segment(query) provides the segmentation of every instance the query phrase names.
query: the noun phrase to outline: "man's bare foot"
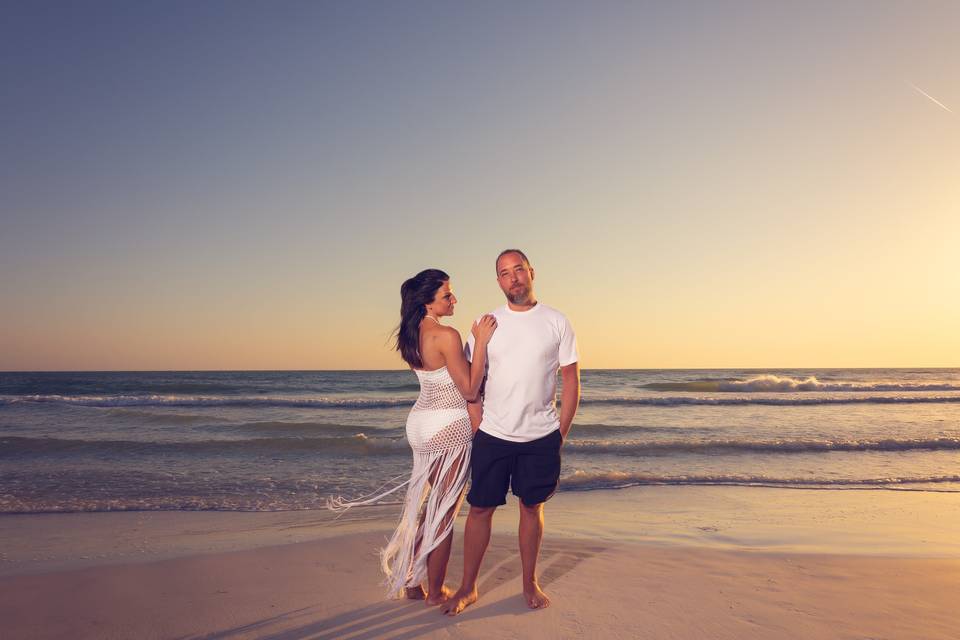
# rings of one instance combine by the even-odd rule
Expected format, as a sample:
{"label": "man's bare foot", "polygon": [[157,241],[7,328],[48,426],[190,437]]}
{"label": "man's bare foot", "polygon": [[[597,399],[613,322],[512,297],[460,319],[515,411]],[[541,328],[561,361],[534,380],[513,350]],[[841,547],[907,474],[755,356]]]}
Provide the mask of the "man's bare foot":
{"label": "man's bare foot", "polygon": [[427,595],[421,586],[417,585],[419,586],[413,587],[408,587],[405,589],[406,597],[407,599],[416,600],[421,600],[425,599]]}
{"label": "man's bare foot", "polygon": [[454,616],[459,614],[467,607],[476,602],[478,598],[478,593],[475,587],[469,591],[464,591],[460,589],[449,598],[442,608],[443,613],[450,616]]}
{"label": "man's bare foot", "polygon": [[535,581],[531,586],[524,586],[523,593],[524,599],[528,607],[532,609],[541,609],[549,607],[551,602],[548,596],[544,593]]}
{"label": "man's bare foot", "polygon": [[428,606],[434,606],[442,604],[449,600],[453,593],[453,591],[444,585],[438,592],[430,592],[425,600],[425,604]]}

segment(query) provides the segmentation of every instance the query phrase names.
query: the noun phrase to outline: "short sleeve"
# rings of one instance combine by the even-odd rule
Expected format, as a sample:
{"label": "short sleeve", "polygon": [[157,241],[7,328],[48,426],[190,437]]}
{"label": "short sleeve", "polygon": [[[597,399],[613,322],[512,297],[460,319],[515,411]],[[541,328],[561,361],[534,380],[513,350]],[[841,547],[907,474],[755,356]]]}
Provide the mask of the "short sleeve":
{"label": "short sleeve", "polygon": [[560,366],[566,366],[579,361],[578,351],[575,334],[572,326],[566,316],[561,315],[560,330],[559,355],[559,360]]}

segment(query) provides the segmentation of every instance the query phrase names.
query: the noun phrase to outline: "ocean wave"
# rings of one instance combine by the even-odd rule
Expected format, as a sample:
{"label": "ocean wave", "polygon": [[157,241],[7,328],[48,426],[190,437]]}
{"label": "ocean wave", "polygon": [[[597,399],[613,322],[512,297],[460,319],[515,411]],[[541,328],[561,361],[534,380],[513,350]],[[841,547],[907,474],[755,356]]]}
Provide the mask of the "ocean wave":
{"label": "ocean wave", "polygon": [[412,406],[416,399],[411,397],[369,398],[332,398],[326,397],[312,398],[244,396],[235,397],[223,396],[129,395],[98,396],[26,395],[0,399],[0,404],[11,405],[21,403],[45,403],[78,406],[99,407],[161,406],[172,407],[266,407],[367,409]]}
{"label": "ocean wave", "polygon": [[933,438],[835,441],[827,440],[766,441],[726,440],[645,442],[609,442],[594,440],[579,440],[573,437],[565,445],[565,449],[586,454],[656,455],[667,455],[677,453],[777,453],[791,454],[835,452],[899,452],[919,450],[934,451],[942,450],[947,451],[960,450],[960,438]]}
{"label": "ocean wave", "polygon": [[[674,485],[679,486],[736,486],[782,488],[841,489],[931,490],[922,488],[916,485],[935,485],[960,483],[960,475],[912,477],[864,478],[837,479],[833,478],[782,478],[760,475],[663,475],[611,471],[599,473],[589,473],[578,470],[571,475],[560,479],[560,491],[576,491],[606,489],[618,489],[636,486]],[[935,490],[960,494],[960,489],[944,488]]]}
{"label": "ocean wave", "polygon": [[378,386],[377,390],[381,392],[414,392],[416,393],[420,391],[420,386],[418,382],[411,382],[413,383],[408,383],[392,385],[386,385]]}
{"label": "ocean wave", "polygon": [[868,404],[919,404],[960,403],[960,395],[951,395],[947,396],[873,396],[851,397],[791,397],[787,398],[769,397],[695,397],[683,396],[661,397],[631,397],[627,396],[596,398],[585,398],[580,403],[584,405],[608,405],[674,407],[691,406],[741,406],[750,405],[773,406],[802,406]]}
{"label": "ocean wave", "polygon": [[[185,476],[171,473],[161,474],[139,471],[68,471],[48,473],[27,472],[6,480],[17,486],[8,486],[0,495],[0,513],[55,513],[117,511],[268,511],[315,510],[325,518],[330,514],[325,507],[328,496],[347,490],[358,495],[369,491],[375,486],[345,485],[335,479],[258,477],[240,480],[234,477]],[[742,474],[673,475],[614,471],[591,473],[578,470],[560,479],[561,492],[611,490],[642,486],[731,486],[735,487],[848,491],[875,490],[960,493],[960,475],[871,477],[867,478],[788,477]],[[392,508],[400,503],[390,500],[378,504]]]}
{"label": "ocean wave", "polygon": [[[318,479],[301,480],[258,478],[239,482],[199,483],[186,478],[127,473],[110,473],[103,477],[86,473],[79,475],[67,473],[60,477],[45,478],[45,486],[37,488],[35,478],[24,479],[28,486],[22,491],[11,491],[0,494],[0,513],[59,513],[115,511],[261,511],[316,510],[327,518],[326,499],[343,488]],[[735,487],[822,490],[873,490],[960,493],[960,475],[847,478],[800,478],[742,474],[665,475],[611,471],[593,474],[578,470],[560,479],[560,492],[615,490],[641,486],[730,486]],[[388,500],[377,504],[394,509],[399,502]],[[353,487],[358,494],[369,490],[364,487]],[[364,506],[356,515],[370,508]]]}
{"label": "ocean wave", "polygon": [[259,421],[232,424],[227,426],[216,425],[216,431],[225,431],[243,433],[288,433],[321,437],[340,436],[354,436],[360,432],[364,432],[368,436],[393,437],[403,437],[405,433],[405,427],[360,426],[317,422],[260,421]]}
{"label": "ocean wave", "polygon": [[[97,396],[28,395],[0,398],[0,406],[43,404],[108,408],[129,407],[222,407],[344,409],[385,409],[411,407],[416,400],[412,397],[391,397],[369,398],[356,397],[338,398],[322,397],[316,398],[244,396],[236,397],[135,395]],[[960,394],[955,395],[818,397],[764,397],[658,396],[583,396],[581,405],[605,405],[670,407],[695,406],[741,406],[745,405],[790,406],[869,404],[921,404],[960,403]]]}
{"label": "ocean wave", "polygon": [[[84,454],[93,455],[208,455],[221,454],[262,456],[301,453],[337,455],[393,455],[410,453],[402,428],[361,432],[351,427],[342,426],[316,437],[270,437],[239,439],[214,439],[175,441],[100,440],[88,439],[38,438],[15,436],[0,437],[0,458],[28,455]],[[667,456],[675,454],[727,454],[750,453],[791,454],[848,452],[960,451],[960,438],[941,437],[935,438],[868,440],[788,440],[784,441],[722,440],[622,441],[582,439],[576,434],[564,445],[567,452],[588,455]]]}
{"label": "ocean wave", "polygon": [[210,415],[195,414],[184,414],[166,411],[158,412],[116,407],[110,409],[104,414],[106,418],[126,422],[134,422],[139,425],[181,425],[220,424],[229,422],[228,418]]}
{"label": "ocean wave", "polygon": [[687,382],[663,382],[645,384],[640,387],[658,391],[719,392],[866,392],[877,391],[900,392],[935,391],[960,391],[960,386],[948,383],[920,384],[881,382],[867,383],[822,382],[813,376],[802,379],[772,375],[755,376],[744,381],[725,379],[704,379]]}
{"label": "ocean wave", "polygon": [[336,483],[319,477],[293,478],[275,478],[267,476],[240,479],[234,476],[200,475],[111,469],[102,471],[87,470],[34,471],[8,475],[6,490],[0,493],[0,513],[24,513],[181,510],[186,511],[278,511],[312,509],[324,510],[327,497],[338,488]]}
{"label": "ocean wave", "polygon": [[233,454],[272,455],[304,452],[322,454],[396,454],[409,452],[409,447],[404,437],[369,436],[365,433],[360,432],[350,436],[318,437],[310,438],[280,438],[226,439],[160,442],[154,441],[65,439],[61,438],[35,438],[12,436],[0,438],[0,458],[30,455],[62,454],[121,455]]}

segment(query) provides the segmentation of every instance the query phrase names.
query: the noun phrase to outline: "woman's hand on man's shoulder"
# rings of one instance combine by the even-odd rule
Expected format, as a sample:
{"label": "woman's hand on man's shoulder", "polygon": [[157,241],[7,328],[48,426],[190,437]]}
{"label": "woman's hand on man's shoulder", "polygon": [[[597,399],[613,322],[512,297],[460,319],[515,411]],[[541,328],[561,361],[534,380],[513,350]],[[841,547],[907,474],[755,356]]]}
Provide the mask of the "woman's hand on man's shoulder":
{"label": "woman's hand on man's shoulder", "polygon": [[496,317],[492,314],[486,314],[475,321],[471,330],[475,340],[479,342],[488,342],[497,328],[497,322]]}

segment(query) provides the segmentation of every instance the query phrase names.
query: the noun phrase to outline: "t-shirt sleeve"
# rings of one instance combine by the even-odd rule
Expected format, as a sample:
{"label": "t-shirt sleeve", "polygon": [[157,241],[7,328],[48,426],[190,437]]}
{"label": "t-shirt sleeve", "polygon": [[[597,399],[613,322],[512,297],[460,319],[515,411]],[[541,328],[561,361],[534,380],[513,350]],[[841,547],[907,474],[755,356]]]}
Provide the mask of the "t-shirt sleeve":
{"label": "t-shirt sleeve", "polygon": [[575,334],[572,326],[566,316],[562,316],[560,327],[559,362],[561,366],[566,366],[579,361],[578,351]]}

